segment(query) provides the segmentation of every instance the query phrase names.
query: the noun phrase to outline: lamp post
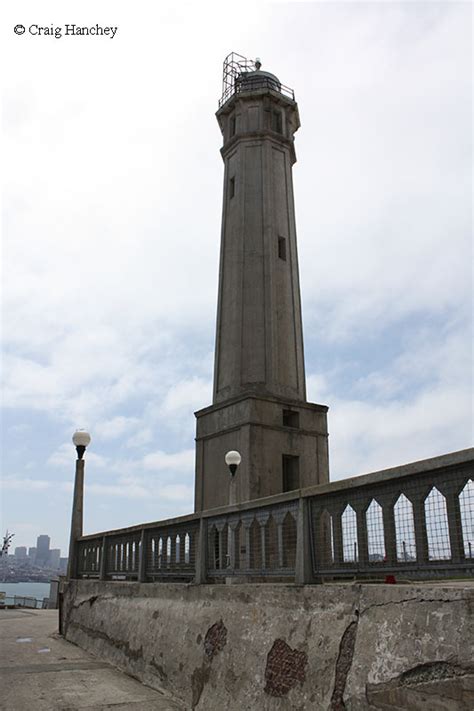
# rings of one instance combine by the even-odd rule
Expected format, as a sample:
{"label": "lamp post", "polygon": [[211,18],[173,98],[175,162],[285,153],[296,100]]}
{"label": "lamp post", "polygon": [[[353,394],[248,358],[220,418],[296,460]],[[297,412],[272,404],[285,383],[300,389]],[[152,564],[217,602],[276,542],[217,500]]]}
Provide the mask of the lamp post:
{"label": "lamp post", "polygon": [[229,492],[229,505],[237,504],[236,497],[236,491],[235,474],[237,469],[241,462],[241,456],[239,452],[234,450],[228,451],[225,456],[225,461],[229,469],[231,477]]}
{"label": "lamp post", "polygon": [[84,480],[84,453],[91,440],[89,433],[84,430],[76,430],[72,438],[73,443],[76,448],[77,454],[73,500],[69,552],[67,577],[69,579],[73,578],[76,572],[76,542],[83,532],[83,502]]}

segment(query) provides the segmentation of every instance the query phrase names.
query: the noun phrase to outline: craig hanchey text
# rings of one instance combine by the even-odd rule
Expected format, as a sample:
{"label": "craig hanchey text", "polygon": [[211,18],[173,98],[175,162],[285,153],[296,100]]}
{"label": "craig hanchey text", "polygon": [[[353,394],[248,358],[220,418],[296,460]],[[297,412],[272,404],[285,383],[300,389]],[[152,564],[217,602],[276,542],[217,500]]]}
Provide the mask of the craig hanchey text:
{"label": "craig hanchey text", "polygon": [[74,24],[66,24],[62,26],[57,26],[51,25],[47,26],[43,26],[36,24],[29,25],[29,34],[36,36],[52,36],[56,38],[60,38],[64,36],[105,36],[113,39],[117,33],[118,27],[95,25],[87,27]]}

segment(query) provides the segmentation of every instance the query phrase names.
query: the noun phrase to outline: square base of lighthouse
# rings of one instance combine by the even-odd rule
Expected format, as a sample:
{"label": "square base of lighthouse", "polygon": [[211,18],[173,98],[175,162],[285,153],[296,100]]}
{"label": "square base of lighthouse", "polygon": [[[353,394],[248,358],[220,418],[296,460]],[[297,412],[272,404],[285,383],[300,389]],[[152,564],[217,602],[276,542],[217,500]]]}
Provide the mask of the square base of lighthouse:
{"label": "square base of lighthouse", "polygon": [[197,412],[195,499],[195,512],[229,504],[230,486],[230,474],[225,462],[225,454],[232,449],[240,452],[242,460],[235,476],[234,503],[252,500],[291,490],[329,482],[327,406],[304,402],[283,400],[269,396],[249,394],[208,407]]}

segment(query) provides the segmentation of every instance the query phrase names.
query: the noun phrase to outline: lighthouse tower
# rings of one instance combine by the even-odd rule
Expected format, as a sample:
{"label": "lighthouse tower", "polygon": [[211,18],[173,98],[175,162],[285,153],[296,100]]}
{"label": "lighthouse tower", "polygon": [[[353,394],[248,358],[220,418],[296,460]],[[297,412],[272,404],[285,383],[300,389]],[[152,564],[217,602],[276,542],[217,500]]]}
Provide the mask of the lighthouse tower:
{"label": "lighthouse tower", "polygon": [[227,450],[238,450],[243,457],[235,480],[233,497],[238,503],[328,481],[327,406],[307,403],[292,171],[295,160],[294,135],[300,125],[298,107],[292,90],[282,85],[276,76],[261,69],[260,60],[250,61],[232,52],[224,62],[223,95],[216,115],[223,137],[224,185],[214,377],[213,405],[197,412],[195,511],[229,504],[229,478],[224,460]]}

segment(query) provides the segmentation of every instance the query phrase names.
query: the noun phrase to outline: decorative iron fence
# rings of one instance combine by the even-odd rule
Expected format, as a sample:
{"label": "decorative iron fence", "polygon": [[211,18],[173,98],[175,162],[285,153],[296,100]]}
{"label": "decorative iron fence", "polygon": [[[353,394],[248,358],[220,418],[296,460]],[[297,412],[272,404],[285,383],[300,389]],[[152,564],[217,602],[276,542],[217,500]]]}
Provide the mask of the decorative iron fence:
{"label": "decorative iron fence", "polygon": [[155,524],[150,524],[143,528],[137,527],[104,533],[99,536],[85,537],[78,541],[77,550],[77,573],[79,577],[118,580],[140,580],[179,579],[190,580],[195,576],[196,556],[196,546],[199,527],[199,520],[197,516],[191,522],[188,515],[185,521],[174,520]]}
{"label": "decorative iron fence", "polygon": [[312,566],[315,575],[343,577],[356,575],[364,577],[390,573],[403,573],[410,577],[426,577],[459,573],[474,570],[474,487],[472,469],[461,468],[416,474],[402,478],[368,482],[347,490],[330,492],[310,498],[310,519],[312,538]]}
{"label": "decorative iron fence", "polygon": [[474,576],[474,449],[363,476],[165,521],[83,537],[76,543],[75,574],[82,578],[147,581],[173,580],[218,582],[232,575],[254,581],[281,578],[301,583],[340,578],[368,578],[383,579],[391,573],[399,578],[461,577]]}
{"label": "decorative iron fence", "polygon": [[207,519],[208,543],[207,570],[210,577],[237,575],[256,576],[294,576],[297,544],[296,526],[298,507],[298,501],[294,500],[283,504],[266,506],[253,510],[242,511]]}

